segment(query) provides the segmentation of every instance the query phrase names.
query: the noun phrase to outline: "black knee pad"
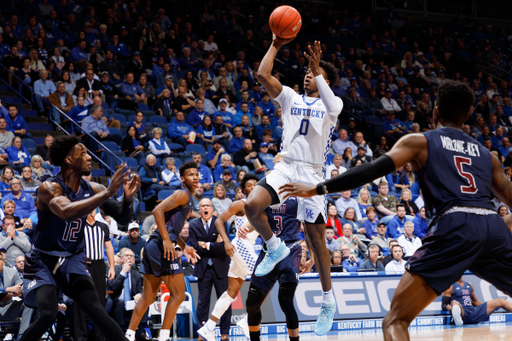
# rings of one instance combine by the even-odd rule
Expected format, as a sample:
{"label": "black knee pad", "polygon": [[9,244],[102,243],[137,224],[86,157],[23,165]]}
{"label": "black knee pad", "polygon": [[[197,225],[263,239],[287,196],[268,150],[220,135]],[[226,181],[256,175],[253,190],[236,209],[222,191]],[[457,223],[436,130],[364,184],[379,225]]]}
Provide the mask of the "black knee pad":
{"label": "black knee pad", "polygon": [[248,326],[258,326],[261,322],[261,312],[260,308],[269,292],[261,289],[255,286],[251,283],[250,285],[246,302],[246,307],[248,315]]}
{"label": "black knee pad", "polygon": [[297,329],[299,326],[298,316],[294,306],[293,301],[294,296],[297,285],[296,283],[283,283],[279,288],[278,295],[278,299],[282,310],[286,317],[287,327],[289,329]]}

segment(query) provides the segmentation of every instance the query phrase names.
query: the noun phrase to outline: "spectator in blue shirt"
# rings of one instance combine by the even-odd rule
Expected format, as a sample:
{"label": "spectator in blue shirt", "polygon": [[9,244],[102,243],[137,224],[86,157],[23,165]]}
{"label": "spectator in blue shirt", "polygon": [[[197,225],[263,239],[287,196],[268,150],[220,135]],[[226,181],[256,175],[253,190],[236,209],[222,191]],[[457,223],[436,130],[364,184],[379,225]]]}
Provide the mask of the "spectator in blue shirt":
{"label": "spectator in blue shirt", "polygon": [[390,191],[393,192],[400,192],[404,189],[410,188],[410,184],[407,176],[405,172],[403,172],[403,167],[399,167],[396,171],[392,173],[387,175],[386,178],[387,181],[390,186]]}
{"label": "spectator in blue shirt", "polygon": [[395,118],[395,113],[388,110],[387,115],[387,119],[384,123],[384,131],[387,135],[392,137],[393,139],[397,140],[404,135],[406,129],[402,122],[400,120],[396,119]]}
{"label": "spectator in blue shirt", "polygon": [[249,103],[241,103],[240,108],[234,116],[233,119],[233,125],[236,126],[241,124],[242,122],[242,118],[245,114],[246,115],[249,117],[249,123],[252,127],[252,115],[249,111]]}
{"label": "spectator in blue shirt", "polygon": [[414,235],[420,238],[423,239],[427,233],[427,227],[425,207],[422,207],[419,211],[415,218],[411,221],[414,223]]}
{"label": "spectator in blue shirt", "polygon": [[205,191],[212,189],[211,185],[213,184],[213,180],[212,175],[210,169],[206,165],[202,164],[202,159],[201,154],[197,153],[195,153],[192,158],[192,161],[196,163],[198,167],[199,177],[199,182]]}
{"label": "spectator in blue shirt", "polygon": [[241,127],[235,127],[233,130],[234,135],[229,142],[229,146],[228,151],[232,154],[239,150],[244,147],[243,146],[243,141],[246,139],[243,135],[243,131]]}
{"label": "spectator in blue shirt", "polygon": [[214,168],[218,165],[221,164],[221,156],[227,154],[227,153],[220,142],[221,141],[215,140],[213,141],[211,151],[208,152],[206,156],[206,161],[209,166],[209,167]]}
{"label": "spectator in blue shirt", "polygon": [[203,110],[204,106],[204,100],[203,100],[199,98],[196,101],[196,105],[194,109],[189,113],[188,118],[188,124],[195,128],[197,128],[201,123],[204,118],[204,117],[209,114],[207,112]]}
{"label": "spectator in blue shirt", "polygon": [[[168,134],[173,142],[182,145],[183,149],[186,149],[186,147],[189,143],[190,137],[190,133],[194,131],[192,127],[185,122],[183,112],[180,111],[176,113],[176,117],[172,120],[168,128]],[[202,138],[197,135],[194,144],[204,145],[204,142]]]}
{"label": "spectator in blue shirt", "polygon": [[260,139],[263,139],[263,132],[267,129],[271,130],[272,132],[272,139],[274,139],[273,130],[272,126],[270,124],[270,120],[269,115],[265,114],[263,114],[261,118],[261,124],[256,126],[256,131]]}
{"label": "spectator in blue shirt", "polygon": [[81,95],[77,97],[77,106],[73,107],[69,114],[70,118],[77,123],[81,123],[81,122],[84,118],[88,116],[88,109],[85,105],[85,97]]}
{"label": "spectator in blue shirt", "polygon": [[151,191],[155,191],[157,195],[159,191],[165,189],[171,189],[167,186],[165,186],[165,182],[162,178],[160,168],[156,164],[156,157],[152,154],[148,154],[146,157],[146,163],[140,166],[139,170],[139,174],[141,182],[141,189],[145,197]]}
{"label": "spectator in blue shirt", "polygon": [[8,156],[8,160],[12,165],[14,169],[21,173],[23,166],[30,166],[31,156],[27,148],[22,145],[22,141],[20,137],[16,136],[13,140],[13,144],[9,147],[5,149]]}
{"label": "spectator in blue shirt", "polygon": [[223,180],[223,179],[222,175],[225,170],[229,170],[231,172],[232,178],[235,178],[235,173],[234,168],[230,165],[232,164],[231,160],[231,156],[228,154],[224,154],[220,157],[221,161],[214,169],[213,174],[214,182],[218,181]]}
{"label": "spectator in blue shirt", "polygon": [[272,102],[270,100],[270,96],[269,94],[265,92],[262,97],[262,101],[257,104],[262,108],[264,113],[270,116],[273,116],[274,114],[274,106]]}
{"label": "spectator in blue shirt", "polygon": [[274,166],[274,155],[270,154],[269,151],[269,144],[266,142],[262,142],[261,141],[258,155],[264,162],[268,170],[273,170]]}
{"label": "spectator in blue shirt", "polygon": [[182,49],[183,55],[183,56],[179,58],[180,65],[182,70],[190,70],[195,74],[197,73],[201,65],[201,61],[193,57],[191,57],[191,52],[190,48],[186,47]]}
{"label": "spectator in blue shirt", "polygon": [[388,224],[387,237],[392,237],[390,238],[396,239],[403,235],[405,231],[405,222],[407,221],[406,216],[406,212],[405,207],[403,204],[399,204],[398,206],[397,204],[397,214],[390,220]]}
{"label": "spectator in blue shirt", "polygon": [[362,227],[366,229],[365,234],[367,238],[372,239],[376,238],[378,234],[377,229],[378,223],[379,225],[379,219],[378,221],[376,211],[374,207],[371,206],[366,209],[366,213],[367,219],[362,223]]}
{"label": "spectator in blue shirt", "polygon": [[358,268],[359,268],[363,261],[362,259],[353,254],[351,254],[351,250],[349,246],[346,244],[342,244],[340,248],[340,252],[341,251],[343,256],[342,259],[342,263],[343,269],[347,271],[348,272],[357,272]]}
{"label": "spectator in blue shirt", "polygon": [[34,200],[31,194],[23,192],[21,188],[21,183],[20,179],[16,178],[12,178],[10,182],[11,192],[3,196],[1,204],[3,208],[4,201],[11,200],[15,203],[16,208],[15,213],[20,219],[25,219],[36,213],[36,210]]}
{"label": "spectator in blue shirt", "polygon": [[28,133],[26,123],[24,119],[21,115],[18,115],[18,110],[14,104],[10,104],[8,108],[10,113],[5,117],[7,125],[6,130],[13,132],[17,136],[25,138],[30,138],[32,137],[31,133]]}
{"label": "spectator in blue shirt", "polygon": [[85,50],[87,42],[85,40],[81,40],[76,47],[71,50],[70,59],[71,62],[75,63],[82,60],[84,61],[88,61],[88,56],[86,51]]}
{"label": "spectator in blue shirt", "polygon": [[137,103],[144,102],[145,96],[145,92],[138,84],[134,83],[134,74],[130,72],[126,76],[126,81],[122,83],[120,88],[119,93],[126,98],[132,100]]}
{"label": "spectator in blue shirt", "polygon": [[222,98],[219,102],[219,106],[220,110],[216,111],[214,114],[214,121],[217,116],[221,116],[223,118],[223,122],[225,126],[231,129],[233,126],[233,114],[227,111],[226,110],[228,104],[226,99]]}
{"label": "spectator in blue shirt", "polygon": [[165,168],[161,172],[161,176],[164,183],[172,189],[178,189],[182,187],[182,183],[179,171],[176,167],[175,163],[175,159],[171,157],[167,157],[165,160]]}
{"label": "spectator in blue shirt", "polygon": [[[86,117],[82,121],[82,129],[93,137],[97,140],[102,141],[110,141],[114,142],[118,145],[121,145],[123,136],[119,133],[110,134],[110,132],[105,122],[102,118],[103,114],[103,107],[94,105],[90,111],[91,115]],[[99,148],[97,142],[93,139],[86,136],[85,143],[89,148],[92,152],[96,152]]]}
{"label": "spectator in blue shirt", "polygon": [[56,88],[53,82],[47,79],[48,77],[48,70],[41,70],[39,74],[40,77],[41,78],[34,83],[34,93],[35,91],[34,99],[40,115],[44,115],[45,110],[45,106],[49,106],[49,98],[52,93],[56,91]]}

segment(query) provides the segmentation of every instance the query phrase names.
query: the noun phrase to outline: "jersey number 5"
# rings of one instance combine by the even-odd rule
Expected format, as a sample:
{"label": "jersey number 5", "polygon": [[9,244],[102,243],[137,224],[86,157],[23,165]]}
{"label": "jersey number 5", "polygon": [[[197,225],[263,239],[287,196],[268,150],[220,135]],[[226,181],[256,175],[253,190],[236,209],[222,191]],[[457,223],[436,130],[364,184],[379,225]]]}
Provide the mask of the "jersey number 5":
{"label": "jersey number 5", "polygon": [[82,225],[81,227],[82,222],[80,218],[72,221],[66,221],[66,225],[62,239],[63,241],[76,242],[78,238],[77,235],[81,230]]}
{"label": "jersey number 5", "polygon": [[469,158],[458,156],[454,156],[455,165],[458,171],[459,175],[466,179],[468,181],[469,185],[470,186],[460,186],[461,192],[464,193],[470,194],[474,194],[478,191],[475,180],[472,174],[468,172],[463,170],[463,164],[471,166],[472,162],[471,158]]}

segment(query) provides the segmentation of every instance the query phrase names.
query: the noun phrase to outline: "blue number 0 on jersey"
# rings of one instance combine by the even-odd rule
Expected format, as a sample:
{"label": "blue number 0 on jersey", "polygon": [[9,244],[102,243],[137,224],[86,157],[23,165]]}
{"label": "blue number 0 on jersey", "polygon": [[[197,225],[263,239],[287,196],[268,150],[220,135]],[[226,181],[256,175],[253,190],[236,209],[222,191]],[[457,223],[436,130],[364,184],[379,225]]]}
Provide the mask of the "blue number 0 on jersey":
{"label": "blue number 0 on jersey", "polygon": [[299,132],[300,135],[307,135],[309,127],[310,121],[306,119],[303,119],[301,122]]}

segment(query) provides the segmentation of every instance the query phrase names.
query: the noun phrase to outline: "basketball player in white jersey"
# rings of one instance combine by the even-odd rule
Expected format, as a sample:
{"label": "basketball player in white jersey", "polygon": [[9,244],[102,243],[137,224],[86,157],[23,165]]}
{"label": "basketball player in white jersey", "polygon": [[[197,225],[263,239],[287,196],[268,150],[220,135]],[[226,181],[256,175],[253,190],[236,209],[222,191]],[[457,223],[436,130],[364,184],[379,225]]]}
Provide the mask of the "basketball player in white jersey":
{"label": "basketball player in white jersey", "polygon": [[[271,231],[267,216],[264,211],[268,206],[283,203],[283,197],[278,195],[279,187],[290,182],[302,182],[315,184],[325,177],[324,164],[330,148],[332,134],[343,105],[342,100],[334,95],[330,87],[335,83],[337,76],[336,70],[333,65],[320,60],[321,51],[320,42],[315,41],[314,46],[308,46],[309,54],[303,53],[309,61],[309,68],[304,80],[304,95],[300,95],[290,88],[283,85],[271,75],[274,60],[279,49],[293,39],[281,39],[274,35],[272,45],[261,62],[258,73],[258,79],[269,93],[282,107],[283,132],[281,150],[283,161],[279,162],[269,176],[260,181],[248,197],[245,208],[248,220],[265,241],[267,250],[266,258],[256,267],[254,275],[263,276],[271,272],[277,263],[286,258],[290,251]],[[306,235],[317,264],[318,271],[324,293],[320,312],[315,328],[316,335],[325,335],[331,328],[336,307],[335,301],[331,288],[330,265],[330,256],[325,243],[324,233],[326,218],[325,211],[326,197],[299,198],[298,219],[306,223]]]}
{"label": "basketball player in white jersey", "polygon": [[[248,222],[245,213],[245,198],[232,203],[229,208],[220,215],[215,221],[215,225],[219,234],[223,239],[226,252],[231,258],[228,275],[228,288],[217,301],[211,315],[209,320],[198,330],[198,334],[208,341],[215,341],[215,335],[214,330],[217,322],[222,316],[236,298],[240,289],[245,281],[246,276],[252,274],[256,262],[258,257],[254,251],[254,245],[259,234],[255,231],[246,234],[246,238],[242,239],[237,236],[231,243],[229,237],[225,232],[224,223],[234,215],[237,232],[243,226],[247,226]],[[247,174],[242,180],[240,184],[243,191],[248,196],[256,185],[259,180],[259,176],[252,174]]]}

